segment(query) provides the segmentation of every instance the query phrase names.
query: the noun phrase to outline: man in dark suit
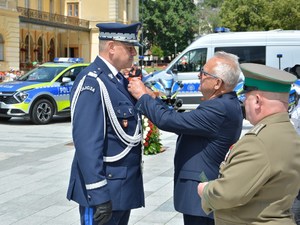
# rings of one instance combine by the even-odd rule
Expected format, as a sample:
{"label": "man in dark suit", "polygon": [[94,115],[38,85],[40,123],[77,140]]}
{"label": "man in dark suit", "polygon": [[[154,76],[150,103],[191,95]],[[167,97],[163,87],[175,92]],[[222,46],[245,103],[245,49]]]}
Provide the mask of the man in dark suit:
{"label": "man in dark suit", "polygon": [[198,192],[202,199],[202,208],[206,213],[214,212],[216,225],[239,225],[243,224],[270,225],[296,225],[292,218],[291,207],[293,202],[299,191],[300,185],[300,138],[291,123],[288,113],[288,98],[292,83],[297,79],[294,75],[278,69],[264,65],[251,63],[243,63],[240,66],[245,78],[243,90],[245,97],[244,105],[245,105],[246,118],[253,126],[233,147],[228,153],[220,167],[218,179],[211,181],[198,184]]}
{"label": "man in dark suit", "polygon": [[160,129],[179,134],[177,142],[174,163],[175,167],[174,182],[174,201],[175,209],[184,214],[184,225],[210,225],[214,224],[213,215],[207,216],[201,208],[201,200],[197,193],[197,187],[200,182],[216,179],[218,175],[219,166],[231,146],[239,139],[242,127],[242,111],[236,94],[233,90],[237,83],[241,72],[239,67],[238,58],[234,55],[223,52],[218,52],[206,63],[199,74],[200,84],[200,89],[205,100],[194,110],[188,112],[180,113],[170,109],[154,97],[138,79],[132,79],[129,84],[129,91],[137,100],[136,108],[144,114]]}
{"label": "man in dark suit", "polygon": [[144,207],[144,194],[141,167],[141,127],[140,116],[134,107],[136,100],[128,93],[127,88],[128,81],[121,76],[120,70],[131,66],[134,57],[137,53],[135,47],[139,45],[137,38],[137,33],[141,25],[140,23],[127,25],[117,23],[97,24],[100,30],[99,39],[99,53],[94,62],[79,74],[74,83],[71,94],[72,130],[73,140],[75,147],[75,153],[72,166],[67,198],[79,204],[82,225],[100,225],[104,224],[111,225],[127,225],[131,209]]}

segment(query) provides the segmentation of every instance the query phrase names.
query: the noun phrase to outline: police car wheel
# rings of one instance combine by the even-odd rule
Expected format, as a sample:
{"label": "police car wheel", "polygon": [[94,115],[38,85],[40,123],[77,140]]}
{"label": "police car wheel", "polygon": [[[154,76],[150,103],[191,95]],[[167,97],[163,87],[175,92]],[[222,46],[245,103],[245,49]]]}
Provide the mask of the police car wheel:
{"label": "police car wheel", "polygon": [[54,109],[52,104],[49,100],[45,99],[40,99],[42,100],[38,100],[34,105],[31,112],[31,121],[36,124],[47,124],[52,120],[54,112]]}
{"label": "police car wheel", "polygon": [[12,118],[10,117],[0,117],[0,121],[4,122],[7,121],[8,121]]}

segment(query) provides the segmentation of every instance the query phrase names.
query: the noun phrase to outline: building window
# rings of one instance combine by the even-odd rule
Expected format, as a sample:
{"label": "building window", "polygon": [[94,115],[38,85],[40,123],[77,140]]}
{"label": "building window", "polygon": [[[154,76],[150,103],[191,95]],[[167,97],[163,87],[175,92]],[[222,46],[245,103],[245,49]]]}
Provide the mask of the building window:
{"label": "building window", "polygon": [[77,3],[68,3],[67,6],[68,11],[67,14],[69,16],[75,17],[79,17],[79,4]]}
{"label": "building window", "polygon": [[65,56],[70,57],[79,57],[79,52],[78,47],[71,47],[69,48],[65,48]]}
{"label": "building window", "polygon": [[38,46],[36,50],[37,50],[36,53],[37,57],[37,61],[39,62],[43,62],[43,41],[41,37],[38,39]]}
{"label": "building window", "polygon": [[48,50],[49,57],[49,61],[53,61],[54,60],[55,52],[55,42],[53,38],[50,40],[50,46]]}
{"label": "building window", "polygon": [[30,60],[28,50],[30,46],[29,45],[29,36],[27,35],[25,39],[25,62],[30,62]]}
{"label": "building window", "polygon": [[38,3],[38,10],[41,11],[43,10],[43,0],[39,0]]}
{"label": "building window", "polygon": [[25,8],[29,8],[30,7],[29,2],[29,0],[25,0]]}
{"label": "building window", "polygon": [[50,13],[54,13],[54,4],[53,0],[50,0]]}
{"label": "building window", "polygon": [[3,37],[0,33],[0,61],[4,61],[4,42]]}
{"label": "building window", "polygon": [[0,7],[7,8],[7,0],[0,0]]}

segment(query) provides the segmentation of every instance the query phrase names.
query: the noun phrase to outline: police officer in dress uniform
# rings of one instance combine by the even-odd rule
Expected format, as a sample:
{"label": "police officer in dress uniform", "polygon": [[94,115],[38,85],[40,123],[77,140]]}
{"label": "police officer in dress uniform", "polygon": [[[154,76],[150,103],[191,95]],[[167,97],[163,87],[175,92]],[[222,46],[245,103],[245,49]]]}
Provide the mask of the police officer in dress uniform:
{"label": "police officer in dress uniform", "polygon": [[184,225],[214,225],[213,214],[207,216],[201,208],[201,200],[197,192],[197,187],[200,182],[216,179],[218,175],[219,164],[222,162],[230,146],[239,139],[242,127],[242,114],[240,105],[236,93],[232,90],[236,85],[241,72],[239,65],[237,56],[223,52],[217,52],[204,66],[199,74],[200,84],[200,89],[205,99],[196,109],[188,112],[181,113],[170,109],[158,99],[152,99],[156,97],[151,91],[147,95],[147,90],[141,81],[136,78],[131,79],[129,85],[129,90],[134,97],[138,99],[136,107],[144,114],[160,129],[179,134],[177,141],[174,162],[175,171],[174,176],[174,205],[176,210],[183,213]]}
{"label": "police officer in dress uniform", "polygon": [[131,67],[134,57],[137,53],[135,47],[140,45],[137,40],[137,35],[141,24],[137,23],[129,25],[114,23],[101,23],[96,25],[100,29],[99,40],[99,54],[93,62],[77,76],[73,86],[71,96],[72,128],[73,141],[75,146],[75,153],[72,166],[67,198],[78,203],[81,220],[81,224],[88,225],[127,225],[131,209],[144,207],[144,195],[141,165],[141,125],[140,116],[134,107],[136,101],[127,91],[128,81],[121,76],[120,69]]}
{"label": "police officer in dress uniform", "polygon": [[198,192],[202,199],[202,207],[207,214],[214,211],[215,221],[217,225],[265,224],[276,225],[287,225],[294,224],[290,210],[292,204],[299,191],[300,185],[300,139],[291,123],[287,112],[288,106],[288,97],[291,85],[297,78],[293,75],[283,71],[260,64],[244,63],[241,68],[245,76],[244,92],[246,93],[245,107],[246,113],[246,118],[255,126],[240,139],[228,153],[222,164],[220,165],[219,178],[213,181],[200,183],[198,186]]}

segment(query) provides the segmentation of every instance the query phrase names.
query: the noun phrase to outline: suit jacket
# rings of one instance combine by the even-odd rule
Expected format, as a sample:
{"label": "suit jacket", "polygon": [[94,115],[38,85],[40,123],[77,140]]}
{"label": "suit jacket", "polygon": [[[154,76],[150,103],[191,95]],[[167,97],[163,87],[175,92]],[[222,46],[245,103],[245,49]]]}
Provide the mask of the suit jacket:
{"label": "suit jacket", "polygon": [[[100,94],[100,87],[95,77],[87,76],[81,90],[76,106],[74,110],[72,131],[75,148],[75,153],[72,165],[70,180],[67,196],[68,200],[73,200],[81,205],[86,207],[98,205],[109,200],[112,201],[113,210],[127,210],[144,206],[144,196],[141,166],[141,143],[131,149],[131,150],[125,157],[115,162],[104,162],[103,156],[115,156],[124,150],[126,146],[117,136],[107,115],[107,110],[103,108],[103,104]],[[79,74],[74,83],[71,93],[71,102],[74,102],[74,93],[82,77],[90,73],[94,74],[102,80],[107,89],[119,123],[124,126],[124,131],[129,135],[133,135],[138,122],[138,113],[134,107],[135,101],[128,92],[127,88],[120,83],[101,59],[97,57],[94,62]],[[128,123],[124,125],[124,121]]]}
{"label": "suit jacket", "polygon": [[214,210],[216,225],[266,224],[279,225],[285,225],[296,224],[292,221],[290,209],[295,198],[298,193],[300,185],[300,139],[291,123],[290,124],[288,113],[278,113],[265,118],[255,126],[233,147],[228,156],[220,168],[220,175],[219,179],[210,182],[204,187],[203,196],[202,207],[207,212]]}
{"label": "suit jacket", "polygon": [[242,114],[240,105],[235,92],[231,92],[220,96],[211,100],[205,101],[194,110],[188,112],[180,113],[169,109],[160,102],[153,99],[148,95],[143,95],[137,102],[136,107],[150,119],[160,129],[179,134],[176,146],[176,150],[174,162],[175,167],[174,184],[174,204],[176,210],[185,214],[197,216],[207,216],[203,211],[201,207],[201,200],[197,193],[197,189],[198,183],[210,180],[216,179],[218,175],[219,164],[223,161],[226,154],[231,145],[235,143],[239,138],[242,127]]}

